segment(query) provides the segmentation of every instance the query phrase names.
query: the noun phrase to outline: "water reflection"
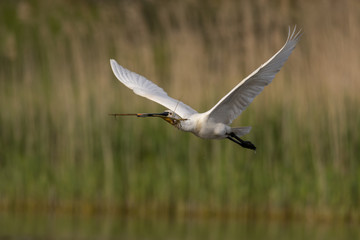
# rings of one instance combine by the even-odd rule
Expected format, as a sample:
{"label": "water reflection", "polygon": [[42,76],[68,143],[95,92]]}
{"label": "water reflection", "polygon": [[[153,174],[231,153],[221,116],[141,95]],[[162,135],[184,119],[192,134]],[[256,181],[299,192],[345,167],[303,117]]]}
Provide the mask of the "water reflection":
{"label": "water reflection", "polygon": [[213,219],[193,219],[171,220],[163,218],[108,217],[100,216],[85,217],[61,215],[42,215],[0,214],[0,239],[80,239],[120,239],[135,240],[170,239],[174,240],[181,239],[195,240],[208,239],[247,239],[251,240],[270,239],[278,240],[287,239],[316,239],[320,240],[345,239],[360,239],[360,227],[350,224],[314,224],[302,222],[278,222],[256,221],[225,220]]}

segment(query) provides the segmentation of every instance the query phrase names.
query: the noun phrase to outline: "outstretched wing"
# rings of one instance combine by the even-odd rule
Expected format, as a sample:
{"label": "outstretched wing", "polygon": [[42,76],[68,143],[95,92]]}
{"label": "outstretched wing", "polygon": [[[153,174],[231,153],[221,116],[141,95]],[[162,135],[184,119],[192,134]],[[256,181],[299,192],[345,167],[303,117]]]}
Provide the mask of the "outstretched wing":
{"label": "outstretched wing", "polygon": [[148,80],[144,77],[125,68],[119,65],[115,60],[111,59],[110,62],[113,72],[119,81],[123,83],[126,86],[134,91],[134,93],[143,97],[147,98],[164,106],[170,110],[175,111],[179,116],[183,118],[187,118],[193,114],[198,113],[189,106],[179,101],[168,96],[166,92],[161,88],[152,82]]}
{"label": "outstretched wing", "polygon": [[211,109],[207,112],[209,115],[209,119],[218,122],[229,124],[241,114],[253,100],[264,88],[267,85],[272,81],[276,74],[281,68],[295,47],[301,36],[301,31],[296,32],[296,26],[292,32],[291,32],[289,27],[289,32],[287,40],[283,47],[271,58],[267,62],[262,65],[246,78],[243,80],[225,96]]}

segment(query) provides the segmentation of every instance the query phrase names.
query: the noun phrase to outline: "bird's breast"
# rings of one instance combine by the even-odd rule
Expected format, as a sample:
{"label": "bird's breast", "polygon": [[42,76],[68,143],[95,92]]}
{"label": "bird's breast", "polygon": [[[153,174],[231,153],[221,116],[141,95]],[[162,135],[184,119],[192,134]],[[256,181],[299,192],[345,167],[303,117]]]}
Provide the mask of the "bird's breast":
{"label": "bird's breast", "polygon": [[215,123],[211,121],[208,121],[208,119],[201,118],[196,121],[195,127],[193,133],[199,137],[207,139],[217,139],[226,137],[226,133],[229,131],[230,127],[222,123]]}

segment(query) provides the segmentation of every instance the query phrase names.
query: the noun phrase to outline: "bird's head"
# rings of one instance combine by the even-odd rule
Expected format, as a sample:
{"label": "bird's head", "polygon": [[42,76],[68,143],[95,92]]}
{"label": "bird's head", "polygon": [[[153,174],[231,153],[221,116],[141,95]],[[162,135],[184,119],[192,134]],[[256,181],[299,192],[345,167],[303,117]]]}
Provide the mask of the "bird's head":
{"label": "bird's head", "polygon": [[181,121],[188,120],[182,118],[173,111],[169,110],[166,110],[162,113],[147,113],[137,114],[138,117],[159,117],[163,119],[167,122],[176,127],[179,128],[181,124]]}

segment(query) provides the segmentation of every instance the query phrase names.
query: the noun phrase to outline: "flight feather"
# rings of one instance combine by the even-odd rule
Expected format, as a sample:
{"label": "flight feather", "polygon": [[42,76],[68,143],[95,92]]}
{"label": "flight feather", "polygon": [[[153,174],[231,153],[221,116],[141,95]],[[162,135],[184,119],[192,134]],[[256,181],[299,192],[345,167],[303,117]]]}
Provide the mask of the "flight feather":
{"label": "flight feather", "polygon": [[189,106],[180,101],[170,97],[168,95],[164,90],[155,84],[144,77],[125,68],[119,65],[115,60],[111,59],[110,61],[111,67],[115,75],[119,81],[129,88],[133,90],[136,94],[158,103],[168,108],[169,110],[174,111],[182,118],[186,118],[198,112]]}
{"label": "flight feather", "polygon": [[301,36],[301,31],[296,32],[296,26],[292,32],[291,32],[289,27],[289,32],[287,40],[283,47],[272,57],[267,62],[263,64],[251,74],[243,80],[236,86],[225,96],[211,109],[207,112],[209,119],[215,122],[219,122],[229,124],[241,114],[253,100],[264,88],[264,87],[270,83],[288,58],[295,47]]}

